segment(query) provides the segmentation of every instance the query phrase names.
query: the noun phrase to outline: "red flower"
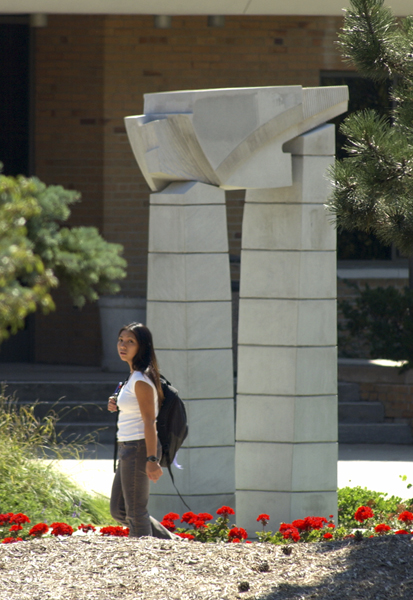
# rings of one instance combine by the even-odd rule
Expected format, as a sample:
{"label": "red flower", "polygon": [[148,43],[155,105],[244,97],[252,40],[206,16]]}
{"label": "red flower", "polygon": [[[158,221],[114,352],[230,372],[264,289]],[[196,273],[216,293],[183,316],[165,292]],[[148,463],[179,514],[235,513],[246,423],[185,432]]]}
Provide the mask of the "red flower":
{"label": "red flower", "polygon": [[165,520],[174,521],[179,519],[179,514],[171,512],[165,515],[164,515],[163,519]]}
{"label": "red flower", "polygon": [[413,522],[413,513],[412,513],[408,511],[404,511],[399,515],[398,520],[406,523],[407,524],[411,524],[409,523]]}
{"label": "red flower", "polygon": [[68,535],[68,536],[73,534],[73,528],[69,525],[65,523],[61,523],[57,522],[51,524],[52,532],[51,530],[51,535],[57,536],[60,535]]}
{"label": "red flower", "polygon": [[20,524],[25,523],[30,523],[30,519],[25,514],[21,513],[17,513],[12,516],[9,521],[10,525],[12,523]]}
{"label": "red flower", "polygon": [[328,532],[323,535],[324,539],[333,539],[333,535],[330,533]]}
{"label": "red flower", "polygon": [[19,531],[23,529],[22,525],[18,524],[14,525],[12,525],[9,529],[10,532]]}
{"label": "red flower", "polygon": [[410,532],[406,530],[398,530],[393,533],[397,534],[410,534]]}
{"label": "red flower", "polygon": [[188,533],[177,533],[178,536],[184,539],[193,540],[196,538],[192,535]]}
{"label": "red flower", "polygon": [[82,522],[82,524],[78,526],[78,530],[81,530],[86,533],[90,531],[95,532],[96,530],[96,528],[92,525],[91,524],[85,525]]}
{"label": "red flower", "polygon": [[323,517],[317,517],[309,516],[303,519],[296,520],[292,522],[292,526],[302,532],[303,531],[319,530],[323,528],[324,524],[326,524],[328,520]]}
{"label": "red flower", "polygon": [[234,515],[235,513],[235,512],[232,508],[225,506],[223,506],[216,511],[218,515],[223,516],[223,518],[227,518],[230,515]]}
{"label": "red flower", "polygon": [[233,538],[229,541],[232,543],[239,543],[242,541],[238,538]]}
{"label": "red flower", "polygon": [[6,525],[10,523],[10,519],[14,516],[14,514],[10,512],[11,513],[0,514],[0,526]]}
{"label": "red flower", "polygon": [[353,534],[349,534],[345,536],[344,536],[343,540],[344,539],[354,538],[356,536]]}
{"label": "red flower", "polygon": [[370,507],[366,506],[360,506],[356,511],[354,516],[355,520],[356,520],[361,523],[370,518],[374,517],[374,514]]}
{"label": "red flower", "polygon": [[283,530],[283,538],[286,539],[290,539],[294,541],[294,542],[298,542],[300,540],[300,536],[299,532],[297,528],[293,526],[290,526],[290,527]]}
{"label": "red flower", "polygon": [[195,519],[191,521],[191,525],[192,523],[195,529],[199,529],[207,526],[203,520],[196,517]]}
{"label": "red flower", "polygon": [[211,514],[207,513],[199,513],[198,515],[198,519],[205,521],[213,520],[214,517]]}
{"label": "red flower", "polygon": [[162,525],[169,531],[173,532],[176,528],[174,522],[171,520],[167,519],[164,517],[165,518],[161,521],[161,525]]}
{"label": "red flower", "polygon": [[248,535],[245,529],[236,527],[233,527],[228,533],[228,537],[230,541],[233,538],[243,539],[247,539]]}
{"label": "red flower", "polygon": [[182,517],[181,522],[185,522],[189,524],[190,524],[194,521],[193,520],[197,518],[197,515],[191,511],[183,514]]}
{"label": "red flower", "polygon": [[332,519],[334,518],[334,515],[329,515],[329,518]]}
{"label": "red flower", "polygon": [[129,528],[124,528],[120,526],[106,526],[108,527],[103,527],[99,530],[101,535],[106,535],[118,537],[128,537],[129,533]]}
{"label": "red flower", "polygon": [[261,514],[256,518],[257,522],[261,522],[263,526],[264,527],[265,527],[270,519],[269,515],[265,514]]}
{"label": "red flower", "polygon": [[391,530],[391,528],[389,525],[382,523],[383,524],[378,524],[374,529],[375,532],[379,534],[383,534]]}
{"label": "red flower", "polygon": [[39,523],[32,527],[29,532],[29,535],[32,535],[36,537],[41,537],[41,536],[49,531],[49,528],[47,524],[43,523]]}
{"label": "red flower", "polygon": [[328,528],[335,529],[335,524],[333,523],[329,523],[327,526]]}
{"label": "red flower", "polygon": [[2,541],[3,544],[12,543],[20,541],[23,541],[22,538],[18,537],[17,538],[11,537],[5,537]]}

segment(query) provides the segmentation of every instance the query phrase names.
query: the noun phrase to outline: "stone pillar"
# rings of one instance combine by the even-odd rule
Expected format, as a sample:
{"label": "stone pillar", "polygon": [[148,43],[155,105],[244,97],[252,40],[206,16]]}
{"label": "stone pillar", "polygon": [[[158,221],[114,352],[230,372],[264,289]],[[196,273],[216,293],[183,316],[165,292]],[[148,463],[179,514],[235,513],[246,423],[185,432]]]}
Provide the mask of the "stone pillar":
{"label": "stone pillar", "polygon": [[298,137],[284,145],[284,150],[292,154],[293,186],[275,189],[247,190],[244,213],[241,261],[236,436],[236,522],[252,534],[259,528],[255,520],[259,513],[269,513],[272,529],[277,531],[281,521],[287,522],[310,515],[327,517],[337,511],[337,395],[336,308],[336,232],[323,205],[329,192],[325,171],[334,159],[334,125],[325,125]]}
{"label": "stone pillar", "polygon": [[[193,511],[214,513],[223,504],[234,504],[234,401],[232,351],[231,297],[225,191],[211,185],[193,182],[171,184],[164,190],[150,196],[147,316],[147,323],[153,334],[161,371],[177,388],[186,404],[190,426],[188,437],[178,455],[178,462],[183,470],[173,468],[176,485]],[[166,471],[164,476],[151,490],[150,508],[154,516],[161,517],[167,512],[174,511],[181,513],[186,510],[173,488],[169,475]]]}

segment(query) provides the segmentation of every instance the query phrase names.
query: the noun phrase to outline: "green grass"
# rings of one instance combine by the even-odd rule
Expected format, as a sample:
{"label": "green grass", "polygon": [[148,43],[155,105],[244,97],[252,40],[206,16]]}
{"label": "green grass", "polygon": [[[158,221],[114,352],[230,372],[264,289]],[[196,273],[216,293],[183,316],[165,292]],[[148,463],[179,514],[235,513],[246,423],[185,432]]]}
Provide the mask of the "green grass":
{"label": "green grass", "polygon": [[35,415],[35,406],[19,405],[14,397],[6,396],[3,388],[0,394],[0,512],[22,512],[28,515],[32,523],[43,522],[63,521],[73,526],[82,523],[92,523],[96,525],[111,524],[115,523],[110,516],[108,499],[103,496],[89,494],[60,472],[53,462],[44,462],[42,458],[81,458],[83,447],[79,444],[62,445],[56,434],[55,425],[59,417],[52,411],[40,421]]}

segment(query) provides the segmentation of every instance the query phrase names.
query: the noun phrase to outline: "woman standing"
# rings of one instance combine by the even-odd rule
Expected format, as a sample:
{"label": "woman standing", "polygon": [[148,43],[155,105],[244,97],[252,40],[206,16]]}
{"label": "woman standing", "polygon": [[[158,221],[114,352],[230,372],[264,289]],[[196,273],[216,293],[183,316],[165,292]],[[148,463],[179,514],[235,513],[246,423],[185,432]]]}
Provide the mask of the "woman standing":
{"label": "woman standing", "polygon": [[156,482],[164,473],[158,462],[161,455],[161,448],[157,437],[156,418],[163,398],[158,369],[151,333],[147,327],[139,323],[133,323],[122,328],[119,333],[117,347],[120,358],[130,366],[130,375],[117,397],[110,396],[107,409],[112,412],[119,410],[118,429],[117,435],[119,460],[112,488],[110,503],[111,515],[115,520],[128,527],[130,537],[154,536],[164,538],[177,538],[148,514],[148,506],[150,481]]}

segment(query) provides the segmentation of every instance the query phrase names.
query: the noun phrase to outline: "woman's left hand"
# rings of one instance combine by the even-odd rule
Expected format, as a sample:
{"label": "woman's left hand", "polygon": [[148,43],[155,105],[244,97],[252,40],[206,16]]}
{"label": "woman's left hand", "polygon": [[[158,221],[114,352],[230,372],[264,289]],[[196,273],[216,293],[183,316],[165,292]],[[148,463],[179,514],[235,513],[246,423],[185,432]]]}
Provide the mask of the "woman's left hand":
{"label": "woman's left hand", "polygon": [[155,483],[157,482],[159,478],[163,475],[163,471],[159,464],[154,462],[147,462],[146,467],[146,473],[149,479]]}

